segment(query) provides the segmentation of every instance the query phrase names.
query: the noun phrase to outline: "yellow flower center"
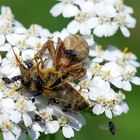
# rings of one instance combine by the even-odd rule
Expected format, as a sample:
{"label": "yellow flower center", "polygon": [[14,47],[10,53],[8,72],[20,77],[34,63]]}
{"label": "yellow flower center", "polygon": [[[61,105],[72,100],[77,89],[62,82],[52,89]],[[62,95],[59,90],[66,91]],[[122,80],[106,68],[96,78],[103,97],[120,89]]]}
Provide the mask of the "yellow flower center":
{"label": "yellow flower center", "polygon": [[3,122],[3,124],[4,128],[8,129],[12,129],[12,126],[10,122],[8,121],[7,121]]}
{"label": "yellow flower center", "polygon": [[21,100],[19,104],[19,107],[21,111],[23,111],[25,107],[25,101],[23,100]]}
{"label": "yellow flower center", "polygon": [[80,23],[84,22],[88,17],[90,15],[86,12],[81,12],[75,17],[75,21],[76,20]]}
{"label": "yellow flower center", "polygon": [[58,120],[61,126],[63,126],[67,124],[68,122],[68,117],[66,116],[61,116]]}

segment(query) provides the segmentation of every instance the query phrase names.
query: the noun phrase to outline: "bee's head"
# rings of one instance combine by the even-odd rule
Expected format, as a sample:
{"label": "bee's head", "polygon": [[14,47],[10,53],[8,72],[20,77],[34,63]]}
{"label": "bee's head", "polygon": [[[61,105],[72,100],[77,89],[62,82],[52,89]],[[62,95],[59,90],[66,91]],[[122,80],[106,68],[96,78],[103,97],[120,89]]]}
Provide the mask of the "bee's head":
{"label": "bee's head", "polygon": [[16,61],[17,65],[18,65],[22,76],[23,76],[27,79],[31,79],[30,78],[29,74],[30,76],[29,72],[30,74],[29,70],[32,68],[33,64],[32,60],[26,59],[28,60],[24,61],[25,65],[22,63],[16,54],[14,50],[13,51]]}

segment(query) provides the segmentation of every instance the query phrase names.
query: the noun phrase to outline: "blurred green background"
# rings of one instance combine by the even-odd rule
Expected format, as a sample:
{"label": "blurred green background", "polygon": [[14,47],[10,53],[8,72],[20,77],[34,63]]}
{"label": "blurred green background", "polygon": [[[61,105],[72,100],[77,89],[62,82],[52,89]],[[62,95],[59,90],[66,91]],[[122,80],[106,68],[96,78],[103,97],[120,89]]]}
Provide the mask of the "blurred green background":
{"label": "blurred green background", "polygon": [[[84,114],[86,118],[87,122],[87,126],[83,127],[81,131],[75,133],[75,137],[71,139],[74,140],[140,140],[140,87],[136,86],[133,86],[133,91],[129,93],[126,93],[126,101],[127,101],[130,108],[130,111],[126,114],[124,114],[120,117],[115,117],[114,116],[113,121],[116,125],[116,135],[112,136],[109,132],[101,129],[99,129],[99,125],[103,123],[107,123],[109,120],[104,115],[102,116],[94,116],[90,114]],[[10,6],[17,20],[24,24],[28,28],[30,24],[35,23],[42,25],[42,26],[47,28],[52,32],[57,30],[61,30],[64,26],[65,28],[67,24],[70,20],[69,19],[65,19],[61,17],[53,18],[49,13],[50,8],[56,3],[56,0],[0,0],[0,5]],[[118,48],[123,49],[124,47],[128,47],[130,51],[134,52],[138,57],[138,58],[140,62],[140,0],[124,0],[125,4],[126,4],[133,7],[134,9],[134,15],[133,15],[137,20],[137,24],[136,28],[131,30],[131,37],[129,38],[124,38],[122,34],[119,32],[114,36],[110,38],[95,38],[96,42],[104,46],[111,44],[116,45]],[[60,140],[65,139],[60,130],[60,132],[55,135],[42,136],[38,139],[41,140],[49,140],[47,139],[55,140],[53,139]],[[138,75],[140,76],[140,71],[139,69]],[[0,140],[2,140],[1,136]]]}

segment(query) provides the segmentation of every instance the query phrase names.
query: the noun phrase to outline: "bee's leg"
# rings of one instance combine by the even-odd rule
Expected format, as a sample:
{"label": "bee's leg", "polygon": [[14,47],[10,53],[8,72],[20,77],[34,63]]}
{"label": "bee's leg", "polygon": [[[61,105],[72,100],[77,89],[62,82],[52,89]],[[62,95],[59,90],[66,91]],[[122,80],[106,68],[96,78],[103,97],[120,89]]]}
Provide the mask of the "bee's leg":
{"label": "bee's leg", "polygon": [[57,68],[59,66],[59,62],[61,57],[64,52],[64,49],[62,40],[59,38],[58,39],[58,43],[56,49],[56,54],[54,63]]}
{"label": "bee's leg", "polygon": [[83,68],[85,64],[85,62],[79,62],[81,63],[77,63],[67,68],[65,68],[66,70],[71,71],[77,71],[77,69]]}
{"label": "bee's leg", "polygon": [[38,59],[42,58],[43,55],[47,48],[50,54],[54,61],[55,57],[55,48],[53,43],[51,39],[48,39],[48,40],[44,45],[42,49],[38,51],[39,52],[35,55],[35,59],[36,59],[40,58]]}
{"label": "bee's leg", "polygon": [[66,105],[68,106],[64,106],[62,110],[63,112],[67,112],[70,111],[71,107],[71,105]]}
{"label": "bee's leg", "polygon": [[37,90],[33,93],[33,97],[36,97],[42,94],[42,91],[41,90]]}
{"label": "bee's leg", "polygon": [[[79,79],[83,77],[83,75],[84,77],[86,73],[86,69],[82,68],[84,69],[81,69],[77,70],[76,74],[75,72],[73,78],[70,80],[74,81]],[[78,74],[77,75],[77,73],[78,73]]]}
{"label": "bee's leg", "polygon": [[70,77],[70,81],[78,80],[79,78],[83,77],[86,73],[86,69],[83,67],[85,63],[83,62],[78,63],[76,64],[71,66],[71,67],[65,69],[70,72],[73,76]]}
{"label": "bee's leg", "polygon": [[59,85],[62,81],[61,77],[60,79],[59,77],[52,85],[51,84],[49,88],[54,88]]}
{"label": "bee's leg", "polygon": [[44,63],[49,59],[45,58],[43,61],[41,58],[41,68],[44,68]]}
{"label": "bee's leg", "polygon": [[22,90],[24,88],[20,87],[17,89],[15,90],[17,91]]}
{"label": "bee's leg", "polygon": [[68,108],[65,108],[65,107],[61,110],[64,112],[68,112]]}

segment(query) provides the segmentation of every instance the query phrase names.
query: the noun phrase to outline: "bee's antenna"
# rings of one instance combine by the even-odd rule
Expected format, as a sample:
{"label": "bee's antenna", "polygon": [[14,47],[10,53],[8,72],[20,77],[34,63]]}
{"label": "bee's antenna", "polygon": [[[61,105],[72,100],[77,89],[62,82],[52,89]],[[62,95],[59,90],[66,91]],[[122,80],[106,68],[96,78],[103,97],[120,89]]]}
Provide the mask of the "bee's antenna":
{"label": "bee's antenna", "polygon": [[12,49],[13,53],[16,59],[16,64],[17,62],[18,66],[20,66],[24,67],[22,63],[20,61],[13,48]]}

